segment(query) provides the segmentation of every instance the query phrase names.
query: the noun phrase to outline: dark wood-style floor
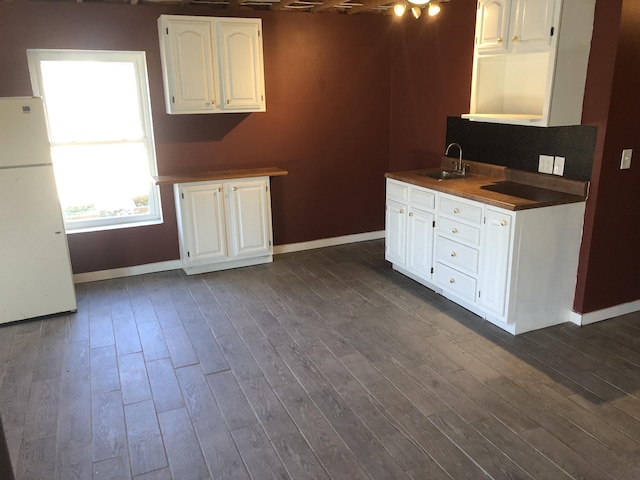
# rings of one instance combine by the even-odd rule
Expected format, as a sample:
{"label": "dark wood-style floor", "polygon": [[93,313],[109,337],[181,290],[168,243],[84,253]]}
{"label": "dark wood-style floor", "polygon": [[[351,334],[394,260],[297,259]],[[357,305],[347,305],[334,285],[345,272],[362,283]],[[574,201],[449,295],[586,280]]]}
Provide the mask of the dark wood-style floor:
{"label": "dark wood-style floor", "polygon": [[398,274],[383,259],[383,241],[375,241],[277,256],[273,264],[189,277],[177,271],[78,285],[78,314],[7,325],[0,328],[0,409],[18,479],[168,479],[183,480],[214,479],[417,479],[640,479],[640,313],[581,328],[566,325],[513,337]]}

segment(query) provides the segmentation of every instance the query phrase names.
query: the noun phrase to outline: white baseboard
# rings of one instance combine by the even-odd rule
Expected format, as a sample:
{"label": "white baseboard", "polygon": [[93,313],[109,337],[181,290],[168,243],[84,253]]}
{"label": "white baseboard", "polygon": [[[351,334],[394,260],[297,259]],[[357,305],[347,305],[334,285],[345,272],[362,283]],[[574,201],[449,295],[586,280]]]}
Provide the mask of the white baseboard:
{"label": "white baseboard", "polygon": [[183,263],[179,260],[168,261],[114,269],[82,273],[73,275],[74,283],[83,283],[132,276],[171,270],[180,269]]}
{"label": "white baseboard", "polygon": [[[182,268],[182,262],[178,259],[174,260],[143,265],[106,270],[76,274],[73,275],[74,283],[84,283],[145,274],[178,269]],[[304,242],[274,246],[274,254],[280,254],[306,250],[339,245],[384,238],[385,234],[384,230],[381,231],[369,232]]]}
{"label": "white baseboard", "polygon": [[385,234],[384,230],[379,231],[369,232],[316,240],[312,241],[281,245],[274,246],[274,254],[281,254],[333,246],[372,240],[384,238]]}
{"label": "white baseboard", "polygon": [[640,311],[640,300],[636,300],[636,301],[625,303],[597,311],[584,314],[580,314],[575,312],[572,312],[570,320],[573,323],[579,325],[587,325],[619,316],[638,311]]}

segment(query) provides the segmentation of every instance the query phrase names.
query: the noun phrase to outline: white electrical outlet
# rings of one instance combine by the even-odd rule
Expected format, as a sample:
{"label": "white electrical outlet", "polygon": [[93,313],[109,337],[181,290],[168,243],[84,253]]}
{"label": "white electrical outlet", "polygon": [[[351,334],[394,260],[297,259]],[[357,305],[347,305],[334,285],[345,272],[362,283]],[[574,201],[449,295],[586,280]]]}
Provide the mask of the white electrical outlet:
{"label": "white electrical outlet", "polygon": [[621,163],[620,165],[620,169],[629,169],[631,164],[632,153],[632,149],[624,149],[622,152]]}
{"label": "white electrical outlet", "polygon": [[542,173],[546,173],[551,174],[553,173],[554,163],[554,156],[544,155],[539,155],[539,164],[538,171]]}
{"label": "white electrical outlet", "polygon": [[555,156],[553,170],[553,174],[555,175],[564,176],[565,157]]}

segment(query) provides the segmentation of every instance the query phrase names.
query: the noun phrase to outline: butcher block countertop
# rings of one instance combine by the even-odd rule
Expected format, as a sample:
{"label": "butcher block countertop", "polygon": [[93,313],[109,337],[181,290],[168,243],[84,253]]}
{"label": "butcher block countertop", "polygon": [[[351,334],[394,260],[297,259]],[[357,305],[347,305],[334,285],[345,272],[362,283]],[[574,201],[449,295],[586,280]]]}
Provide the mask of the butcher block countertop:
{"label": "butcher block countertop", "polygon": [[280,176],[287,175],[288,171],[275,167],[264,167],[262,168],[227,170],[212,171],[195,173],[158,176],[153,177],[155,181],[156,185],[163,185],[183,183],[206,181],[227,180],[229,179],[274,176]]}
{"label": "butcher block countertop", "polygon": [[480,202],[508,210],[523,210],[586,201],[589,182],[568,179],[558,176],[511,169],[506,167],[464,160],[468,164],[466,177],[446,180],[437,180],[424,176],[424,174],[444,169],[453,170],[456,159],[443,156],[441,168],[435,168],[386,173],[385,177]]}

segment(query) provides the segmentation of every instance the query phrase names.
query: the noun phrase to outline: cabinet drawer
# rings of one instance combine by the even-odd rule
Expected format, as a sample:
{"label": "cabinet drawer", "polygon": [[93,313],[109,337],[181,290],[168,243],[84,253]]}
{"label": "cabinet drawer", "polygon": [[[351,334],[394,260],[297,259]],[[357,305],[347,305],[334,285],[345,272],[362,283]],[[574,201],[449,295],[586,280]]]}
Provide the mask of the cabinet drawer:
{"label": "cabinet drawer", "polygon": [[483,215],[483,210],[482,206],[461,201],[443,195],[440,200],[439,211],[440,214],[445,215],[476,224],[481,224]]}
{"label": "cabinet drawer", "polygon": [[409,190],[408,185],[395,182],[392,180],[387,180],[387,192],[386,190],[387,197],[404,203],[408,203],[408,192]]}
{"label": "cabinet drawer", "polygon": [[435,193],[421,188],[416,187],[412,187],[410,191],[410,202],[413,206],[424,209],[431,210],[435,209]]}
{"label": "cabinet drawer", "polygon": [[474,275],[478,273],[479,255],[479,250],[459,243],[443,237],[438,236],[437,242],[436,259],[440,262],[445,263],[459,269]]}
{"label": "cabinet drawer", "polygon": [[475,227],[465,224],[456,221],[442,216],[437,223],[437,230],[439,234],[464,241],[474,245],[479,245],[480,241],[480,228]]}
{"label": "cabinet drawer", "polygon": [[445,291],[450,292],[460,298],[468,301],[472,303],[475,302],[476,290],[476,280],[473,278],[445,265],[437,262],[435,275],[436,281]]}

